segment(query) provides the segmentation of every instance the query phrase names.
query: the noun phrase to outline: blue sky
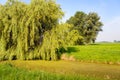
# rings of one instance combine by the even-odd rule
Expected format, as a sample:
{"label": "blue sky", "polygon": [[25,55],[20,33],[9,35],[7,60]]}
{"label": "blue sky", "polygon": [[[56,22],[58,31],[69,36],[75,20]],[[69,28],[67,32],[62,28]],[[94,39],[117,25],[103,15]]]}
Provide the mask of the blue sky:
{"label": "blue sky", "polygon": [[97,12],[100,17],[101,17],[101,21],[102,21],[104,25],[103,28],[103,32],[100,32],[97,38],[97,41],[109,41],[120,40],[120,9],[119,11],[120,5],[120,0],[57,0],[57,4],[58,3],[60,4],[62,8],[65,13],[65,15],[64,20],[69,19],[70,16],[74,15],[76,11],[83,11],[87,13],[92,12]]}
{"label": "blue sky", "polygon": [[[98,15],[101,17],[101,21],[102,21],[104,25],[103,28],[103,32],[100,32],[97,38],[97,41],[107,41],[120,40],[120,9],[119,11],[120,5],[120,0],[56,0],[58,4],[60,4],[62,9],[65,13],[65,17],[64,15],[63,20],[64,21],[75,14],[76,11],[83,11],[87,13],[91,12],[95,12],[99,14]],[[0,0],[0,3],[4,4],[3,3],[7,1],[5,0]],[[29,0],[23,0],[21,1],[29,2]]]}

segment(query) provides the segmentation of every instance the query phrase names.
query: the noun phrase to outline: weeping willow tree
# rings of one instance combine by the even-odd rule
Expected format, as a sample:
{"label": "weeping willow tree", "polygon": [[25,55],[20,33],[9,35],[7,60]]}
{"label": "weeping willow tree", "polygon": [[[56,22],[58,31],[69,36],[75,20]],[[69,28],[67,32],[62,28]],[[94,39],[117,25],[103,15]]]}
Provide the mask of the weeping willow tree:
{"label": "weeping willow tree", "polygon": [[[58,4],[56,4],[54,0],[31,0],[30,4],[26,4],[18,0],[8,0],[5,5],[0,5],[0,48],[0,60],[12,60],[16,59],[23,60],[37,59],[50,60],[56,60],[58,59],[60,55],[60,51],[59,50],[61,47],[66,48],[67,45],[70,44],[75,44],[73,43],[78,37],[78,32],[74,30],[71,30],[71,25],[65,24],[59,24],[59,20],[61,19],[64,14]],[[71,36],[74,36],[72,39]]]}
{"label": "weeping willow tree", "polygon": [[78,39],[78,35],[79,36],[77,31],[75,30],[71,30],[72,26],[68,24],[60,24],[62,25],[58,25],[52,29],[53,30],[47,31],[45,32],[43,41],[42,46],[39,46],[38,49],[36,49],[35,53],[38,53],[34,55],[36,55],[36,57],[40,56],[39,58],[46,60],[58,60],[56,59],[60,58],[61,53],[60,49],[63,48],[67,50],[67,46],[71,45],[75,44],[73,43]]}

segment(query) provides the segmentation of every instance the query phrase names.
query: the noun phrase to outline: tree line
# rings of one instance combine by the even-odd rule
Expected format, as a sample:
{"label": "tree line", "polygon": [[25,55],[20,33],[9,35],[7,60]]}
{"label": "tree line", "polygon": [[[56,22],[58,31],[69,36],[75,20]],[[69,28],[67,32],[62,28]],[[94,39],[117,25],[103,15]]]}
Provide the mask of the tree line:
{"label": "tree line", "polygon": [[102,24],[99,20],[100,20],[100,17],[96,14],[98,13],[92,13],[86,14],[83,12],[78,12],[72,17],[64,23],[60,23],[60,18],[61,20],[64,15],[64,14],[59,5],[53,0],[32,0],[29,4],[22,2],[18,0],[8,0],[4,5],[0,5],[0,47],[0,60],[14,60],[18,59],[19,60],[32,60],[36,59],[49,60],[55,60],[59,59],[61,54],[62,54],[63,49],[67,51],[67,46],[78,44],[87,44],[95,40],[98,34],[98,32],[102,30],[101,28]]}

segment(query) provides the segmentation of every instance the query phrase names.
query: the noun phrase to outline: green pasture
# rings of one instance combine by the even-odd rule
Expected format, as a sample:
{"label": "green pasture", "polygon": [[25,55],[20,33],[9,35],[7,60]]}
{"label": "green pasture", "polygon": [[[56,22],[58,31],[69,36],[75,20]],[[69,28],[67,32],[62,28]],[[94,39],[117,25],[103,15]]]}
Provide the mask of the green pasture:
{"label": "green pasture", "polygon": [[98,62],[113,64],[120,64],[120,43],[105,43],[107,44],[103,43],[105,44],[99,43],[98,44],[84,45],[80,46],[76,46],[68,47],[68,49],[67,54],[69,55],[73,55],[74,57],[75,58],[80,61],[91,62],[95,62],[100,63]]}

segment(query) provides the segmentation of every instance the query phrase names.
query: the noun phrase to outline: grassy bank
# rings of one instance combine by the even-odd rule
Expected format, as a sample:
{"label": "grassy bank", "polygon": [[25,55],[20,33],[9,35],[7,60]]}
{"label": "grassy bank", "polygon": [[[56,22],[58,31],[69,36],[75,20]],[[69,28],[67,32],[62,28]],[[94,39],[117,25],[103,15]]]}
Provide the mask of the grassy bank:
{"label": "grassy bank", "polygon": [[[13,67],[11,68],[19,68],[24,70],[24,69],[28,70],[27,73],[21,72],[22,73],[24,73],[23,75],[28,74],[29,74],[30,71],[31,76],[35,74],[32,73],[34,73],[34,71],[36,76],[36,72],[35,71],[40,72],[38,71],[43,72],[47,72],[47,74],[48,76],[48,72],[52,78],[52,74],[53,75],[57,77],[62,77],[62,79],[60,80],[101,80],[99,79],[104,80],[104,79],[108,80],[106,79],[113,80],[119,80],[120,78],[120,66],[116,65],[101,64],[91,63],[86,63],[78,62],[74,61],[76,62],[68,61],[43,61],[37,60],[39,61],[11,61],[1,62],[0,64],[3,64],[8,63],[12,64]],[[19,69],[15,70],[19,72]],[[46,73],[44,74],[45,76],[46,74]],[[21,76],[23,74],[20,74]],[[10,72],[12,72],[11,70]],[[57,79],[59,80],[59,78]]]}
{"label": "grassy bank", "polygon": [[107,44],[103,43],[105,44],[96,44],[88,45],[78,46],[68,47],[68,51],[67,54],[69,55],[73,55],[77,60],[89,62],[99,62],[113,64],[120,64],[120,44],[118,43],[119,44],[115,43],[117,44],[113,43],[105,43]]}
{"label": "grassy bank", "polygon": [[8,64],[4,63],[6,64],[0,64],[0,80],[97,80],[94,78],[80,76],[70,75],[64,75],[52,73],[45,72],[40,70],[39,71],[37,70],[38,71],[32,70],[28,70],[20,68],[17,68],[12,65],[13,64],[7,63]]}

